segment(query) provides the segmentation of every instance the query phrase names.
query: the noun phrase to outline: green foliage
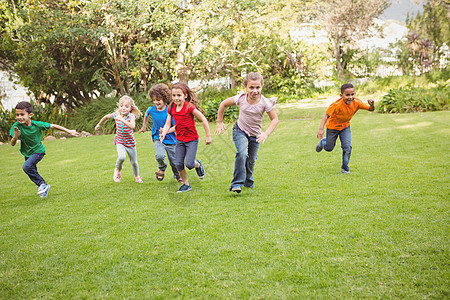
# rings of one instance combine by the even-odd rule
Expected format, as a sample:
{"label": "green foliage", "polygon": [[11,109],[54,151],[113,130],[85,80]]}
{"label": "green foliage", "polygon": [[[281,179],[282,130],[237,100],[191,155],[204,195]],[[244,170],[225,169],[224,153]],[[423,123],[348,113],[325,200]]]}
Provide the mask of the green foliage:
{"label": "green foliage", "polygon": [[387,94],[382,97],[378,110],[379,112],[388,113],[403,113],[418,112],[431,111],[446,110],[450,109],[449,105],[450,91],[450,80],[444,83],[439,83],[434,87],[428,89],[417,87],[409,87],[397,89],[390,89]]}
{"label": "green foliage", "polygon": [[[229,89],[231,90],[224,90],[220,91],[216,90],[210,90],[206,93],[205,98],[205,102],[203,105],[204,115],[208,121],[213,122],[217,120],[217,114],[219,107],[220,103],[225,100],[236,95],[238,91]],[[239,114],[239,110],[237,106],[226,107],[224,114],[224,122],[231,122],[237,120]]]}
{"label": "green foliage", "polygon": [[[68,116],[61,107],[56,104],[52,103],[42,103],[38,106],[31,100],[31,104],[33,108],[33,113],[32,120],[47,122],[53,124],[57,124],[66,127],[68,118]],[[0,141],[4,142],[8,141],[9,137],[9,132],[12,125],[16,122],[15,115],[15,110],[9,111],[4,110],[0,106]],[[48,130],[50,131],[44,132],[44,136],[53,134],[53,129]]]}

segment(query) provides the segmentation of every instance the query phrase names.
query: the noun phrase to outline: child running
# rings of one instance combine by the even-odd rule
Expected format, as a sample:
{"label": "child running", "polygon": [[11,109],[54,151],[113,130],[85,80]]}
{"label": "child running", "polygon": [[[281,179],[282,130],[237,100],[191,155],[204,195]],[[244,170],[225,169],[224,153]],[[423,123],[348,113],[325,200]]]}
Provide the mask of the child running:
{"label": "child running", "polygon": [[[360,109],[371,111],[374,111],[374,100],[371,99],[367,100],[369,105],[365,104],[360,100],[355,97],[355,90],[352,84],[347,83],[341,86],[341,98],[332,103],[328,108],[320,124],[317,137],[320,141],[316,146],[316,151],[319,152],[323,149],[329,152],[333,150],[338,136],[339,136],[341,143],[341,147],[343,151],[342,160],[341,173],[345,174],[349,174],[350,170],[348,166],[352,149],[351,144],[351,138],[350,121],[355,113]],[[326,137],[324,139],[324,129],[325,123],[327,128]]]}
{"label": "child running", "polygon": [[[261,93],[264,82],[261,74],[256,72],[251,72],[244,78],[243,82],[246,92],[240,92],[235,96],[222,101],[219,107],[217,118],[217,127],[215,133],[217,135],[223,133],[226,128],[223,122],[225,108],[236,104],[239,108],[239,115],[238,120],[233,128],[233,139],[237,152],[235,157],[234,174],[231,183],[230,191],[238,193],[242,192],[242,186],[250,188],[254,188],[254,183],[253,174],[259,148],[260,144],[264,142],[277,126],[278,122],[278,118],[276,113],[273,109],[276,103],[276,98],[265,98]],[[262,132],[262,118],[265,111],[267,113],[271,121],[266,131]]]}
{"label": "child running", "polygon": [[50,187],[37,171],[37,163],[42,160],[45,154],[45,148],[42,142],[42,132],[43,130],[47,131],[52,128],[64,131],[74,136],[79,136],[78,132],[74,130],[70,130],[62,126],[45,122],[32,120],[33,112],[32,104],[24,101],[18,103],[15,107],[16,122],[12,126],[10,130],[11,144],[14,147],[19,139],[21,140],[20,151],[25,158],[25,162],[22,167],[23,171],[27,174],[32,182],[35,183],[38,188],[37,194],[42,198],[47,197]]}
{"label": "child running", "polygon": [[167,154],[168,160],[173,172],[173,176],[177,181],[182,182],[182,181],[175,165],[175,147],[176,143],[175,122],[172,118],[172,123],[163,143],[161,142],[159,136],[166,122],[168,113],[167,114],[168,105],[171,101],[171,91],[167,85],[162,83],[156,85],[150,89],[149,96],[152,100],[155,106],[148,107],[144,119],[142,128],[137,132],[140,133],[145,132],[150,115],[152,119],[152,132],[151,134],[154,145],[155,153],[155,157],[159,168],[157,172],[155,172],[157,181],[163,181],[167,164],[165,160],[166,152]]}
{"label": "child running", "polygon": [[135,126],[136,115],[140,117],[141,113],[131,97],[125,95],[119,99],[118,108],[114,113],[105,115],[95,127],[96,132],[100,128],[101,124],[108,119],[114,119],[116,123],[116,134],[114,140],[114,144],[116,145],[118,156],[113,177],[113,180],[118,183],[121,181],[121,172],[123,164],[126,158],[126,154],[128,154],[132,167],[136,183],[143,183],[142,179],[139,175],[139,168],[137,160],[136,143],[133,133]]}
{"label": "child running", "polygon": [[198,100],[196,95],[184,82],[178,82],[172,86],[172,98],[173,102],[169,106],[167,119],[159,140],[164,141],[167,133],[172,126],[172,117],[175,121],[175,129],[177,137],[176,148],[176,167],[182,179],[183,185],[179,188],[178,192],[187,192],[192,190],[187,177],[185,166],[189,169],[195,168],[200,179],[203,179],[205,175],[204,167],[201,160],[195,160],[198,146],[199,136],[196,129],[194,116],[203,123],[206,136],[205,143],[210,145],[211,139],[209,125],[205,117],[200,110],[198,106]]}

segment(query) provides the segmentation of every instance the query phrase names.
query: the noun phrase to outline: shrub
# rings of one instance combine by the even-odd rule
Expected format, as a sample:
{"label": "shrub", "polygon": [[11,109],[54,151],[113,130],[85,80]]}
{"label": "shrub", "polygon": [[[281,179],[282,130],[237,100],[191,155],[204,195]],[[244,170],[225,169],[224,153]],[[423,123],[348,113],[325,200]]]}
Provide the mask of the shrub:
{"label": "shrub", "polygon": [[450,85],[449,87],[450,80],[448,80],[444,83],[438,83],[433,87],[427,89],[419,87],[414,87],[410,86],[405,88],[391,89],[381,99],[378,111],[384,113],[402,113],[430,111],[445,110],[449,110]]}

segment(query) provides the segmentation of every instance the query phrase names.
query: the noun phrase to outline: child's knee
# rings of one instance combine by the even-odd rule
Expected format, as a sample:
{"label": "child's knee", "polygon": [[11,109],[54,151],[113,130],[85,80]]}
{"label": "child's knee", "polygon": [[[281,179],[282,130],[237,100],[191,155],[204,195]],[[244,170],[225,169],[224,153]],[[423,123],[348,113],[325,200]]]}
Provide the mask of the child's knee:
{"label": "child's knee", "polygon": [[190,170],[194,168],[196,164],[195,165],[195,160],[192,164],[192,162],[186,163],[186,168],[188,168]]}

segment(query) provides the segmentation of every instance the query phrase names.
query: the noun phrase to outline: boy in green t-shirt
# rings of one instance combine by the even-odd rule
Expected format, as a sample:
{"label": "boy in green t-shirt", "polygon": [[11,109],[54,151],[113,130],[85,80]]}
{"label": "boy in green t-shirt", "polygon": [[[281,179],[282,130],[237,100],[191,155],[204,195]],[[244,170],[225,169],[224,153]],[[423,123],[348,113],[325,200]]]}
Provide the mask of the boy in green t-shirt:
{"label": "boy in green t-shirt", "polygon": [[42,129],[47,131],[51,128],[65,131],[74,136],[79,136],[78,132],[74,130],[70,130],[62,126],[39,121],[34,121],[30,119],[33,116],[31,104],[25,101],[21,101],[15,106],[16,121],[10,129],[11,143],[13,147],[19,138],[21,141],[20,152],[25,158],[25,162],[22,167],[24,171],[29,177],[38,187],[38,195],[42,198],[47,196],[50,187],[40,175],[37,170],[37,163],[45,156],[45,148],[42,142]]}

